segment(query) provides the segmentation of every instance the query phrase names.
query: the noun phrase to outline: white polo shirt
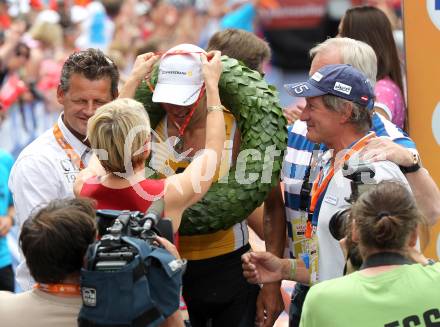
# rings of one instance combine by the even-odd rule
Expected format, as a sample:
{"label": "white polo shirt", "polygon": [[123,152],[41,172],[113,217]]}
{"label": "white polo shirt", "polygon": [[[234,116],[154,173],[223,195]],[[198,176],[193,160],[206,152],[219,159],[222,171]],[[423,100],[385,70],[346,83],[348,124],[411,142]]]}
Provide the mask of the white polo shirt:
{"label": "white polo shirt", "polygon": [[[12,169],[9,181],[9,187],[13,196],[16,213],[16,222],[21,226],[35,208],[48,202],[55,199],[74,197],[73,190],[73,185],[79,170],[74,166],[64,150],[58,143],[53,133],[53,127],[44,133],[30,144],[21,152]],[[69,131],[63,122],[62,113],[58,119],[58,125],[66,141],[71,145],[74,150],[81,158],[86,166],[92,154],[89,147],[86,146]],[[27,290],[31,289],[34,283],[29,274],[23,258],[17,270],[17,280],[23,290]]]}
{"label": "white polo shirt", "polygon": [[[343,270],[345,263],[345,259],[339,243],[331,234],[329,230],[329,222],[333,215],[340,209],[348,207],[350,205],[345,199],[350,197],[351,191],[350,180],[343,176],[342,170],[338,170],[330,181],[322,202],[319,212],[317,230],[319,249],[319,275],[318,280],[322,281],[343,276]],[[397,165],[390,161],[379,161],[370,164],[374,167],[375,175],[374,179],[376,184],[382,181],[394,181],[402,183],[411,192],[409,184]]]}

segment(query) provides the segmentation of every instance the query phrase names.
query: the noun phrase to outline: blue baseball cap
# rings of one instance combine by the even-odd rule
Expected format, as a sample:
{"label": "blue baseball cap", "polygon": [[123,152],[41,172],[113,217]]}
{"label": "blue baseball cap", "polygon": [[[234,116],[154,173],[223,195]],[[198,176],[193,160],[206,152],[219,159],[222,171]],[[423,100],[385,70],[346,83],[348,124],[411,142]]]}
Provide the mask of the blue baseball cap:
{"label": "blue baseball cap", "polygon": [[314,97],[329,94],[349,100],[369,109],[374,108],[374,92],[370,82],[364,74],[350,65],[344,64],[339,64],[335,65],[328,65],[323,67],[316,72],[305,82],[284,85],[289,94],[295,97]]}

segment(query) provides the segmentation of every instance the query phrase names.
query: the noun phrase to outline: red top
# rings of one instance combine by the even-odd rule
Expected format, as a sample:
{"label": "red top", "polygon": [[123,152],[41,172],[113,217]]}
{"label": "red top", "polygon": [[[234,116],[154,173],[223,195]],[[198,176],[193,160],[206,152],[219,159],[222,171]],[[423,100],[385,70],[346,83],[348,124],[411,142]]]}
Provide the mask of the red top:
{"label": "red top", "polygon": [[110,188],[101,184],[97,177],[92,177],[84,183],[80,193],[80,196],[91,198],[97,201],[96,209],[128,210],[145,212],[150,206],[153,201],[163,196],[165,181],[164,179],[157,180],[155,179],[146,179],[132,186],[119,189]]}

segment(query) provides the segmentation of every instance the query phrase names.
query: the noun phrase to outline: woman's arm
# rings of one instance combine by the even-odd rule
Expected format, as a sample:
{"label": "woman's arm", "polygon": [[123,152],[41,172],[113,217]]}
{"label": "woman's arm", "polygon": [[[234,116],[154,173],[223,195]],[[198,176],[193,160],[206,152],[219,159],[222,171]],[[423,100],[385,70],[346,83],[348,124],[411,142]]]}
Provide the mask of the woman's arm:
{"label": "woman's arm", "polygon": [[119,94],[119,98],[134,98],[136,90],[140,83],[144,79],[148,80],[151,73],[154,65],[159,58],[159,56],[151,52],[150,52],[137,56],[137,57],[130,75],[125,83],[121,89]]}

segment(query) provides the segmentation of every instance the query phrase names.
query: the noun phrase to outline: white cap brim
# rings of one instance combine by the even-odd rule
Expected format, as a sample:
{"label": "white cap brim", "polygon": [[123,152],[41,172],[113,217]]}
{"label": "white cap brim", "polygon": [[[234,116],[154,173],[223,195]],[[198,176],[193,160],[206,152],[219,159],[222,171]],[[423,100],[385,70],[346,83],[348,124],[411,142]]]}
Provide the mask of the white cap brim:
{"label": "white cap brim", "polygon": [[158,83],[155,88],[152,99],[153,103],[166,103],[183,106],[188,106],[194,104],[198,98],[203,85],[204,84],[196,85],[184,85],[166,84],[162,84]]}

